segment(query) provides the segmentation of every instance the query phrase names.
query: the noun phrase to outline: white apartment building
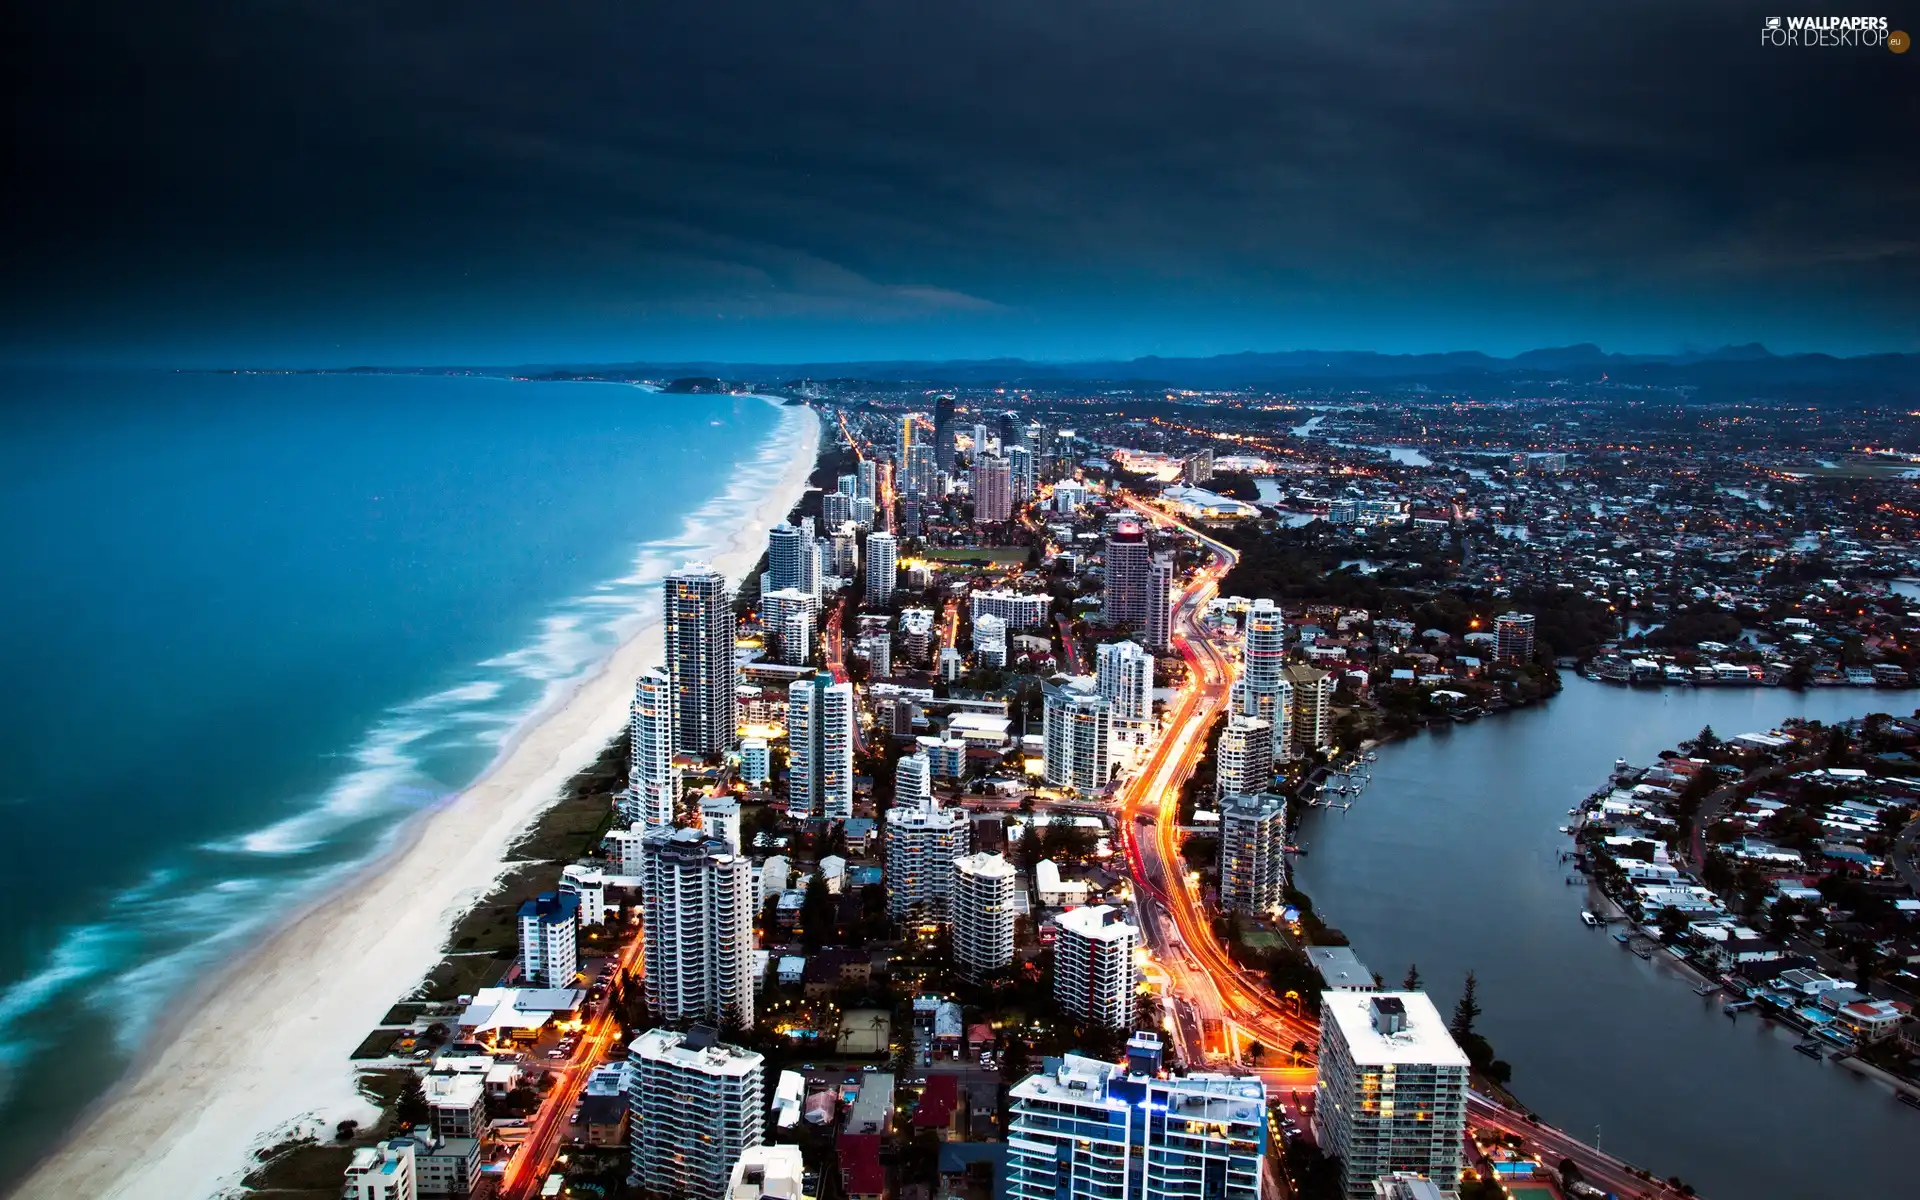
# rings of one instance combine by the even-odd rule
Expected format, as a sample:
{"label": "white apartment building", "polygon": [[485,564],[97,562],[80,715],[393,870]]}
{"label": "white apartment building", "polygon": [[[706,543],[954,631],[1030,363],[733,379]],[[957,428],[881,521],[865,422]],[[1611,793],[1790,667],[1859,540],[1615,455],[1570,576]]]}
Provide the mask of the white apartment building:
{"label": "white apartment building", "polygon": [[1368,1200],[1375,1195],[1374,1181],[1397,1172],[1412,1172],[1433,1182],[1443,1197],[1457,1197],[1466,1116],[1469,1064],[1429,997],[1419,992],[1378,993],[1331,991],[1323,993],[1314,1126],[1321,1149],[1342,1160],[1344,1194],[1352,1200]]}
{"label": "white apartment building", "polygon": [[664,630],[666,662],[674,708],[673,733],[675,750],[700,755],[724,754],[736,744],[737,732],[732,595],[724,576],[707,563],[690,563],[664,580]]}
{"label": "white apartment building", "polygon": [[795,681],[789,688],[787,723],[789,743],[788,813],[842,820],[852,818],[854,790],[853,748],[855,715],[852,684],[834,682],[829,674]]}
{"label": "white apartment building", "polygon": [[1010,630],[1042,628],[1048,625],[1053,597],[1045,593],[1019,593],[1004,588],[973,592],[970,598],[970,619],[977,624],[983,615],[996,616],[1004,622],[1004,628]]}
{"label": "white apartment building", "polygon": [[949,918],[954,885],[954,863],[969,850],[971,827],[965,810],[941,808],[930,796],[911,806],[898,800],[885,814],[886,842],[885,883],[889,916],[896,920],[946,922]]}
{"label": "white apartment building", "polygon": [[755,902],[751,864],[726,842],[694,829],[650,829],[644,843],[645,990],[653,1018],[666,1023],[700,1021],[728,1028],[751,1028],[754,1021]]}
{"label": "white apartment building", "polygon": [[642,877],[645,871],[643,848],[646,831],[644,827],[610,830],[603,842],[614,864],[615,873],[623,878],[634,879]]}
{"label": "white apartment building", "polygon": [[760,610],[761,626],[769,642],[769,650],[774,661],[787,665],[806,665],[811,659],[815,637],[816,617],[819,601],[816,596],[793,587],[762,594]]}
{"label": "white apartment building", "polygon": [[1246,795],[1263,791],[1270,786],[1273,775],[1273,745],[1270,722],[1236,713],[1230,715],[1216,745],[1216,796]]}
{"label": "white apartment building", "polygon": [[1008,628],[1004,619],[990,613],[984,613],[972,622],[972,642],[975,662],[981,666],[998,669],[1006,666],[1008,643],[1007,638]]}
{"label": "white apartment building", "polygon": [[771,779],[771,759],[769,744],[764,738],[751,737],[742,740],[739,746],[739,777],[750,787],[760,787]]}
{"label": "white apartment building", "polygon": [[1065,1011],[1114,1029],[1130,1029],[1135,1021],[1137,980],[1135,956],[1139,933],[1119,908],[1103,905],[1071,909],[1056,918],[1057,934],[1054,945],[1054,998]]}
{"label": "white apartment building", "polygon": [[710,838],[718,838],[726,843],[734,855],[742,854],[741,835],[741,813],[739,803],[727,795],[702,796],[699,804],[700,828]]}
{"label": "white apartment building", "polygon": [[1283,906],[1287,880],[1286,845],[1286,799],[1268,792],[1223,796],[1220,811],[1219,890],[1222,910],[1262,916],[1276,915]]}
{"label": "white apartment building", "polygon": [[417,1200],[416,1143],[410,1138],[395,1138],[375,1145],[356,1149],[345,1172],[344,1193],[347,1200]]}
{"label": "white apartment building", "polygon": [[1096,680],[1099,693],[1109,701],[1111,718],[1110,756],[1114,764],[1128,770],[1146,756],[1156,738],[1158,730],[1153,717],[1152,701],[1154,658],[1134,640],[1099,645],[1096,654]]}
{"label": "white apartment building", "polygon": [[1044,718],[1044,778],[1049,785],[1091,795],[1101,791],[1109,780],[1112,743],[1112,718],[1110,701],[1097,693],[1095,679],[1080,677],[1046,687]]}
{"label": "white apartment building", "polygon": [[1000,854],[972,853],[954,861],[953,895],[950,902],[953,959],[965,977],[976,980],[1011,966],[1014,952],[1015,894],[1017,879],[1014,867]]}
{"label": "white apartment building", "polygon": [[558,886],[560,893],[573,895],[577,901],[578,924],[583,928],[605,924],[607,909],[605,897],[606,876],[600,865],[595,863],[573,863],[564,868]]}
{"label": "white apartment building", "polygon": [[896,761],[894,807],[918,808],[932,801],[932,768],[928,756],[923,752],[904,756]]}
{"label": "white apartment building", "polygon": [[673,723],[675,708],[672,683],[666,671],[653,668],[637,679],[630,717],[631,738],[629,788],[620,801],[624,816],[633,824],[672,825],[682,784],[681,775],[674,762],[675,746]]}
{"label": "white apartment building", "polygon": [[1011,1200],[1053,1200],[1064,1195],[1080,1200],[1259,1200],[1266,1135],[1266,1088],[1258,1078],[1205,1073],[1163,1079],[1071,1053],[1060,1058],[1056,1071],[1033,1074],[1014,1086],[1005,1183]]}
{"label": "white apartment building", "polygon": [[763,1056],[720,1041],[713,1027],[698,1026],[684,1033],[664,1028],[647,1031],[631,1044],[626,1089],[630,1111],[631,1182],[652,1193],[685,1197],[689,1200],[724,1200],[735,1166],[747,1150],[762,1144],[764,1131]]}
{"label": "white apartment building", "polygon": [[485,1132],[486,1114],[485,1095],[486,1083],[484,1075],[475,1073],[429,1074],[422,1080],[424,1096],[428,1107],[433,1134],[443,1138],[480,1138]]}
{"label": "white apartment building", "polygon": [[884,632],[877,632],[861,639],[858,644],[861,651],[867,658],[869,679],[883,679],[891,675],[891,636]]}
{"label": "white apartment building", "polygon": [[899,627],[905,658],[911,663],[922,664],[931,662],[936,641],[934,611],[923,608],[906,608],[900,612]]}
{"label": "white apartment building", "polygon": [[1292,758],[1291,729],[1292,696],[1285,665],[1286,644],[1284,616],[1271,599],[1260,599],[1253,602],[1244,619],[1241,644],[1242,674],[1234,686],[1234,708],[1243,715],[1268,721],[1273,740],[1274,761],[1288,761]]}
{"label": "white apartment building", "polygon": [[865,577],[865,601],[869,606],[883,608],[890,603],[896,586],[897,562],[897,541],[893,534],[885,532],[875,532],[868,535],[865,545],[866,556]]}
{"label": "white apartment building", "polygon": [[1496,621],[1496,655],[1502,659],[1529,663],[1534,656],[1536,619],[1534,615],[1517,612],[1510,612],[1499,615]]}
{"label": "white apartment building", "polygon": [[577,896],[555,891],[524,901],[518,910],[519,936],[519,961],[522,977],[528,986],[554,988],[570,986],[578,970],[577,937],[579,900]]}
{"label": "white apartment building", "polygon": [[727,1191],[728,1200],[804,1200],[804,1164],[800,1147],[795,1144],[751,1146],[740,1155],[730,1175]]}

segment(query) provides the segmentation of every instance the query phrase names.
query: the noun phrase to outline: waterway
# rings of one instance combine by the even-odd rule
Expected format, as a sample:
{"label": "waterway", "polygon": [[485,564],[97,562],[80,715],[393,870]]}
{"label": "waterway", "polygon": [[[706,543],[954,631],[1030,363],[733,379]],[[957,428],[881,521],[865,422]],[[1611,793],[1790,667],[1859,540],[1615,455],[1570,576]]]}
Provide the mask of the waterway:
{"label": "waterway", "polygon": [[1512,1088],[1545,1120],[1663,1176],[1677,1174],[1711,1199],[1916,1194],[1912,1148],[1920,1138],[1920,1113],[1896,1103],[1887,1088],[1841,1067],[1792,1053],[1797,1036],[1748,1014],[1729,1020],[1718,997],[1700,998],[1672,965],[1642,960],[1579,920],[1587,889],[1565,883],[1566,812],[1605,781],[1616,756],[1641,764],[1708,724],[1723,736],[1768,728],[1793,715],[1832,721],[1879,711],[1908,713],[1920,704],[1920,693],[1861,689],[1683,688],[1645,691],[1596,683],[1565,673],[1565,690],[1548,703],[1381,747],[1366,791],[1348,812],[1312,812],[1300,834],[1310,853],[1296,862],[1297,879],[1327,922],[1347,933],[1362,960],[1396,986],[1413,962],[1442,1012],[1451,1012],[1467,970],[1477,972],[1482,1031],[1513,1069]]}

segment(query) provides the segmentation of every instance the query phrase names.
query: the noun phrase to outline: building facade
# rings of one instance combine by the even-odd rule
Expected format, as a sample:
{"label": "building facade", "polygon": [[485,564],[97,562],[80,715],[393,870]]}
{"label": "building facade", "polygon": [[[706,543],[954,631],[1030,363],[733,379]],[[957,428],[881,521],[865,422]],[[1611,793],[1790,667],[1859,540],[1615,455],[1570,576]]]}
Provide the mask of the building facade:
{"label": "building facade", "polygon": [[897,561],[897,541],[893,534],[876,531],[867,537],[865,545],[865,601],[870,607],[883,608],[890,604],[896,587]]}
{"label": "building facade", "polygon": [[1137,629],[1144,629],[1148,621],[1151,568],[1150,549],[1144,529],[1137,520],[1126,518],[1121,520],[1106,541],[1104,561],[1103,620],[1108,625],[1130,625]]}
{"label": "building facade", "polygon": [[699,1200],[723,1200],[734,1168],[746,1150],[761,1145],[764,1136],[763,1059],[760,1054],[720,1042],[714,1028],[698,1026],[684,1033],[664,1028],[647,1031],[631,1044],[626,1088],[630,1112],[631,1182],[653,1194]]}
{"label": "building facade", "polygon": [[1070,1053],[1047,1062],[1049,1069],[1025,1078],[1011,1089],[1012,1116],[1005,1176],[1007,1195],[1016,1200],[1259,1200],[1266,1141],[1266,1088],[1258,1078],[1205,1073],[1165,1077]]}
{"label": "building facade", "polygon": [[1124,1030],[1132,1027],[1136,1018],[1138,976],[1134,958],[1139,936],[1137,927],[1127,922],[1122,911],[1106,904],[1069,910],[1056,918],[1054,999],[1063,1010],[1113,1029]]}
{"label": "building facade", "polygon": [[676,750],[673,724],[675,705],[673,685],[666,671],[657,668],[643,673],[637,680],[630,718],[631,749],[628,793],[621,799],[622,813],[632,824],[672,825],[682,781],[674,760]]}
{"label": "building facade", "polygon": [[1273,747],[1270,722],[1235,713],[1230,715],[1220,735],[1216,748],[1216,797],[1256,793],[1267,790],[1273,779]]}
{"label": "building facade", "polygon": [[972,593],[970,600],[970,617],[977,623],[982,616],[991,615],[1003,621],[1006,629],[1028,629],[1045,627],[1049,621],[1053,597],[1045,593],[1022,594],[1008,590],[995,589]]}
{"label": "building facade", "polygon": [[1286,842],[1286,800],[1269,792],[1223,796],[1220,812],[1219,891],[1222,910],[1269,917],[1278,913],[1283,905],[1287,881]]}
{"label": "building facade", "polygon": [[1044,778],[1049,785],[1090,795],[1100,792],[1109,781],[1112,743],[1112,719],[1110,701],[1098,694],[1095,681],[1082,677],[1063,684],[1046,684],[1044,718]]}
{"label": "building facade", "polygon": [[943,923],[950,919],[956,860],[967,854],[970,844],[970,819],[964,810],[943,808],[929,795],[910,805],[900,799],[886,811],[886,859],[884,876],[889,916],[895,920]]}
{"label": "building facade", "polygon": [[1535,617],[1531,614],[1509,612],[1500,615],[1496,621],[1496,653],[1499,658],[1523,663],[1532,661],[1535,651]]}
{"label": "building facade", "polygon": [[1164,652],[1171,646],[1173,594],[1175,571],[1174,560],[1172,554],[1157,554],[1150,560],[1147,590],[1147,609],[1143,632],[1146,647],[1153,652]]}
{"label": "building facade", "polygon": [[519,937],[519,963],[522,977],[530,986],[552,988],[569,987],[578,971],[577,937],[579,900],[577,896],[562,892],[552,892],[523,902],[518,911]]}
{"label": "building facade", "polygon": [[1446,1198],[1457,1197],[1467,1110],[1469,1065],[1430,999],[1421,992],[1376,993],[1331,990],[1323,994],[1314,1127],[1322,1151],[1341,1160],[1344,1195],[1351,1200],[1370,1200],[1377,1180],[1400,1171],[1426,1176]]}
{"label": "building facade", "polygon": [[725,754],[737,741],[732,594],[723,575],[706,563],[691,563],[665,579],[665,642],[667,671],[673,694],[673,734],[675,750],[702,756]]}
{"label": "building facade", "polygon": [[788,813],[844,820],[853,816],[854,772],[853,767],[854,703],[851,683],[834,683],[831,676],[824,674],[794,682],[788,689],[789,780],[788,785]]}
{"label": "building facade", "polygon": [[751,864],[723,840],[694,829],[654,829],[643,840],[643,899],[646,937],[644,947],[646,997],[653,1019],[668,1023],[698,1021],[729,1028],[751,1028],[754,1021],[754,918],[756,909]]}
{"label": "building facade", "polygon": [[1292,757],[1299,758],[1312,751],[1330,749],[1332,744],[1332,702],[1335,681],[1329,673],[1303,664],[1294,664],[1285,670],[1292,698],[1291,727]]}
{"label": "building facade", "polygon": [[1010,967],[1013,962],[1016,872],[1011,864],[1000,854],[973,853],[954,860],[953,894],[950,903],[953,960],[966,978],[977,980]]}

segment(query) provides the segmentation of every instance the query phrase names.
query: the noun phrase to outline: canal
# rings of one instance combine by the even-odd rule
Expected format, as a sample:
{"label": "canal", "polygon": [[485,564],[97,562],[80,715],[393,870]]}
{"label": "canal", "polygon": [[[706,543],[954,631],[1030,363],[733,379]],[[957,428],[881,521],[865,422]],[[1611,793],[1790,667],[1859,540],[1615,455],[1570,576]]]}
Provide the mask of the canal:
{"label": "canal", "polygon": [[1795,692],[1773,688],[1630,690],[1565,674],[1566,690],[1545,704],[1381,747],[1369,786],[1348,811],[1311,812],[1299,833],[1309,853],[1296,862],[1296,877],[1325,921],[1349,935],[1360,958],[1395,987],[1413,962],[1443,1013],[1450,1013],[1468,969],[1477,974],[1481,1031],[1513,1069],[1512,1088],[1543,1119],[1662,1176],[1678,1175],[1712,1200],[1782,1197],[1915,1195],[1920,1112],[1897,1104],[1887,1088],[1845,1068],[1791,1052],[1797,1036],[1748,1014],[1729,1020],[1718,997],[1699,998],[1674,967],[1640,959],[1578,919],[1588,895],[1559,860],[1568,810],[1606,781],[1616,756],[1641,764],[1709,724],[1722,736],[1769,728],[1794,715],[1830,722],[1877,711],[1912,713],[1920,693],[1837,688]]}

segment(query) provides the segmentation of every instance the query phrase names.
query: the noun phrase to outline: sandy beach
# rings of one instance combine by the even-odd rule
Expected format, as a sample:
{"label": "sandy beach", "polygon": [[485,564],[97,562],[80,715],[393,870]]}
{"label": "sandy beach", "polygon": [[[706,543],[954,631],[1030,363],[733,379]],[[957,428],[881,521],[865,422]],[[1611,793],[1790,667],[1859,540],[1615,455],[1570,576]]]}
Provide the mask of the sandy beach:
{"label": "sandy beach", "polygon": [[[342,1118],[369,1120],[374,1110],[357,1094],[350,1054],[395,1002],[410,993],[441,956],[451,925],[487,892],[502,872],[510,845],[625,725],[634,678],[661,660],[662,632],[655,620],[618,648],[571,696],[530,723],[481,778],[449,804],[416,820],[398,847],[332,895],[298,914],[228,968],[192,1011],[177,1021],[60,1149],[28,1176],[15,1195],[36,1200],[82,1197],[182,1200],[222,1195],[250,1170],[254,1151],[304,1129],[326,1137]],[[768,527],[782,520],[801,495],[817,456],[821,427],[811,408],[783,408],[781,436],[797,437],[784,473],[707,558],[736,584],[758,563]]]}

